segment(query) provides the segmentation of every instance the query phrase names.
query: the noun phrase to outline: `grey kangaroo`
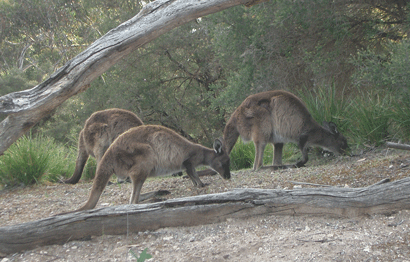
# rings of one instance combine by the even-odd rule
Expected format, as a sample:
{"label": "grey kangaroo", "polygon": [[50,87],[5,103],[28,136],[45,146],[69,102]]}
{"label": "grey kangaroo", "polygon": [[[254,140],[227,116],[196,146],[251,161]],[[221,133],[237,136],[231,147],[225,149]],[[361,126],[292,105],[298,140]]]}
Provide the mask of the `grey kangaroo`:
{"label": "grey kangaroo", "polygon": [[96,205],[109,179],[113,173],[120,177],[130,176],[133,188],[129,203],[134,204],[138,202],[139,197],[142,186],[147,177],[152,176],[159,176],[173,173],[178,171],[185,170],[195,186],[200,187],[204,186],[194,168],[201,165],[207,165],[217,172],[225,179],[230,179],[230,159],[228,154],[222,141],[218,139],[214,142],[213,150],[198,144],[189,141],[171,129],[162,126],[152,125],[143,125],[130,129],[118,137],[111,145],[98,164],[96,174],[88,201],[77,211],[84,210],[93,209]]}
{"label": "grey kangaroo", "polygon": [[96,158],[97,166],[108,148],[119,135],[133,127],[143,125],[143,123],[137,115],[130,111],[114,108],[93,113],[86,121],[84,127],[79,135],[78,144],[78,154],[76,162],[75,170],[71,178],[70,178],[61,182],[75,185],[80,179],[85,165],[90,155]]}
{"label": "grey kangaroo", "polygon": [[263,155],[265,147],[268,143],[272,143],[274,147],[273,166],[282,166],[282,151],[284,143],[293,142],[297,144],[302,153],[302,159],[296,163],[295,167],[303,167],[308,160],[308,152],[307,150],[309,146],[318,146],[337,154],[344,154],[348,147],[347,140],[337,129],[336,125],[331,122],[323,122],[322,126],[317,123],[313,118],[302,101],[296,96],[286,91],[279,90],[275,91],[267,91],[248,96],[242,103],[233,113],[228,121],[224,130],[224,138],[226,145],[228,154],[229,154],[240,135],[244,142],[250,141],[254,142],[256,152],[254,161],[253,170],[256,170],[263,165]]}

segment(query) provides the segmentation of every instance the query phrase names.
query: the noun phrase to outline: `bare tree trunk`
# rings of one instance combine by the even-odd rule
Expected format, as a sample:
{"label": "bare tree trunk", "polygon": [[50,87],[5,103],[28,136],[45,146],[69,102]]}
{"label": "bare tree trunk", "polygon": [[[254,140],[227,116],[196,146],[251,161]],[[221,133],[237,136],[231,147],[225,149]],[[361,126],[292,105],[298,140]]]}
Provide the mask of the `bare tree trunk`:
{"label": "bare tree trunk", "polygon": [[353,217],[381,213],[387,214],[401,210],[410,208],[410,178],[401,179],[387,184],[385,179],[380,183],[364,188],[344,188],[334,187],[285,190],[255,189],[238,189],[230,192],[167,200],[159,203],[116,206],[60,215],[18,225],[4,227],[0,228],[0,253],[7,254],[50,244],[62,244],[68,241],[88,238],[92,235],[98,236],[104,234],[123,234],[156,229],[164,227],[187,226],[214,223],[224,221],[228,218],[241,218],[265,214],[282,215],[313,215],[320,216],[327,215],[339,217]]}
{"label": "bare tree trunk", "polygon": [[13,93],[0,97],[0,115],[8,115],[8,117],[0,123],[0,155],[23,134],[67,99],[87,89],[92,80],[99,76],[113,65],[133,51],[174,28],[200,17],[242,4],[248,6],[269,0],[157,0],[145,6],[139,14],[110,31],[92,44],[85,50],[68,62],[45,81],[31,89]]}

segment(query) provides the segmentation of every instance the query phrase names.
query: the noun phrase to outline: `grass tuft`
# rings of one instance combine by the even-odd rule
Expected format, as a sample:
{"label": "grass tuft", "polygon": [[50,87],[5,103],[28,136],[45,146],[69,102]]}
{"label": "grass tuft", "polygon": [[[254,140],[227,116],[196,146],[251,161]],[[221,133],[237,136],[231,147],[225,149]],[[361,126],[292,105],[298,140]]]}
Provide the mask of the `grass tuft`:
{"label": "grass tuft", "polygon": [[58,180],[60,176],[68,173],[72,173],[74,169],[75,163],[72,152],[63,146],[58,144],[51,138],[40,136],[34,138],[30,135],[22,137],[11,146],[0,158],[0,184],[10,187],[21,185],[30,185],[41,182],[43,180],[54,182]]}
{"label": "grass tuft", "polygon": [[359,99],[355,99],[355,106],[351,108],[350,112],[351,114],[350,125],[351,127],[350,132],[350,136],[355,139],[355,144],[369,144],[373,146],[379,146],[383,144],[389,136],[389,131],[391,115],[390,104],[391,98],[387,96],[382,97],[378,95],[373,95],[369,93],[369,94],[363,96]]}
{"label": "grass tuft", "polygon": [[[233,149],[230,154],[231,162],[231,169],[233,170],[248,169],[253,167],[254,160],[255,156],[255,148],[253,142],[245,143],[239,138]],[[288,143],[284,145],[282,156],[283,162],[290,161],[294,161],[301,154],[297,154],[298,150],[296,145]],[[272,165],[273,155],[273,146],[269,143],[265,148],[263,160],[263,165]]]}

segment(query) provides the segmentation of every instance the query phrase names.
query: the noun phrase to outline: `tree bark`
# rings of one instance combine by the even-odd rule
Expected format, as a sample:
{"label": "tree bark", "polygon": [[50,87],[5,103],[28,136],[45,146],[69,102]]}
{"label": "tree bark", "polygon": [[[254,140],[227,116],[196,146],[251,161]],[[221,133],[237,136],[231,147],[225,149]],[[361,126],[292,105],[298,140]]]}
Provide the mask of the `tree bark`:
{"label": "tree bark", "polygon": [[0,97],[0,115],[9,115],[0,124],[0,155],[21,136],[43,118],[69,98],[87,89],[92,80],[104,73],[107,69],[138,48],[151,41],[174,28],[200,17],[242,4],[249,6],[269,0],[157,0],[147,5],[134,17],[113,29],[92,44],[85,50],[68,62],[45,81],[31,89],[13,93]]}
{"label": "tree bark", "polygon": [[50,244],[62,244],[68,241],[88,238],[92,235],[97,236],[104,234],[123,234],[156,229],[164,227],[187,226],[214,223],[224,221],[228,218],[242,218],[259,215],[314,215],[319,216],[328,215],[338,217],[352,217],[382,213],[387,214],[410,208],[410,178],[395,181],[386,184],[386,180],[371,186],[363,188],[346,188],[334,187],[285,190],[255,189],[239,189],[229,192],[168,200],[163,202],[148,204],[122,205],[60,215],[22,224],[4,227],[0,228],[0,253],[7,254]]}

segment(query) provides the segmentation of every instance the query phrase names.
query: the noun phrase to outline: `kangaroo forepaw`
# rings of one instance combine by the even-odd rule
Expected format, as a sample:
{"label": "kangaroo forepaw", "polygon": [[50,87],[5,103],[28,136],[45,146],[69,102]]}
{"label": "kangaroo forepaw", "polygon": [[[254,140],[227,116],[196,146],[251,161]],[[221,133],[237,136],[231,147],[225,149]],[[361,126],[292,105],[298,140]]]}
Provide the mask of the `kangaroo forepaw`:
{"label": "kangaroo forepaw", "polygon": [[295,166],[296,168],[305,167],[305,162],[301,161],[300,161],[298,162],[297,162]]}

